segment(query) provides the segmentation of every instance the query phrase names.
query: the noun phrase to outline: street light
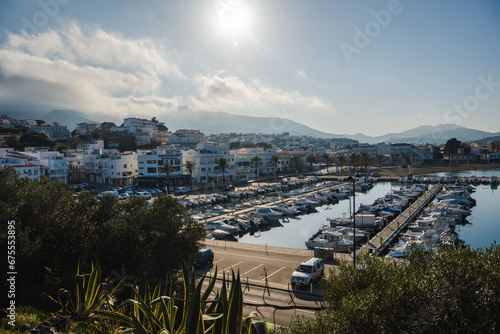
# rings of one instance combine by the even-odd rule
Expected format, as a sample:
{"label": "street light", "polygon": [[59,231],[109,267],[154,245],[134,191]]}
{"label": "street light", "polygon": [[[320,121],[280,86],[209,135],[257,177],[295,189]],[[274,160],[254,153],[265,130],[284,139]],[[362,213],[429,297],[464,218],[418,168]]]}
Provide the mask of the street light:
{"label": "street light", "polygon": [[348,182],[352,182],[352,189],[353,209],[352,213],[353,225],[353,264],[355,267],[356,263],[356,238],[355,234],[356,232],[355,213],[356,212],[355,205],[355,185],[356,179],[351,176],[350,175],[347,179]]}

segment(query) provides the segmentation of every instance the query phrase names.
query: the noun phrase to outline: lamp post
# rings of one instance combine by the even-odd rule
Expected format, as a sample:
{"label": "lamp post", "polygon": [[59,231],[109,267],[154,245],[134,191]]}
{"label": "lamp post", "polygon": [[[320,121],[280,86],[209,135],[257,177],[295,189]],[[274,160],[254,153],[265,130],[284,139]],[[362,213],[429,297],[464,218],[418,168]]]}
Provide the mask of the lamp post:
{"label": "lamp post", "polygon": [[347,179],[348,182],[352,182],[352,190],[353,208],[352,212],[353,226],[353,264],[355,267],[356,263],[356,235],[355,237],[356,230],[355,215],[356,211],[355,206],[355,185],[356,179],[351,176],[350,175]]}

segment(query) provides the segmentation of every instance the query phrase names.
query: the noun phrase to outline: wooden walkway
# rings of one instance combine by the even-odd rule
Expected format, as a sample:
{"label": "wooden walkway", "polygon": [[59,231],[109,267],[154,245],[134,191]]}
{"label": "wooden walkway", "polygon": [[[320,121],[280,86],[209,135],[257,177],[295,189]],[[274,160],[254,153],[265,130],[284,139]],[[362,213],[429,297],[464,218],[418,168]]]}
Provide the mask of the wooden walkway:
{"label": "wooden walkway", "polygon": [[369,253],[375,256],[381,254],[391,242],[393,242],[397,236],[401,233],[414,218],[420,214],[425,207],[429,205],[442,188],[441,184],[436,184],[431,189],[426,192],[414,202],[388,225],[368,242],[359,249],[359,254],[364,254]]}

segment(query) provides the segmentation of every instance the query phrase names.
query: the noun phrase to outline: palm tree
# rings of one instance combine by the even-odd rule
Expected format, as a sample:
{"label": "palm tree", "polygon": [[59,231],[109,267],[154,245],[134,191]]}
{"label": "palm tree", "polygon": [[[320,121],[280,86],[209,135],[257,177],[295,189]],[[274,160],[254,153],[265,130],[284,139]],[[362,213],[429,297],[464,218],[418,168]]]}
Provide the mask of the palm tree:
{"label": "palm tree", "polygon": [[275,170],[275,181],[277,177],[277,166],[280,160],[280,158],[278,154],[274,154],[270,159],[270,161],[274,164]]}
{"label": "palm tree", "polygon": [[192,174],[196,167],[196,161],[192,160],[186,160],[184,163],[184,170],[189,173],[190,177],[190,184],[192,190]]}
{"label": "palm tree", "polygon": [[166,163],[159,169],[159,173],[167,174],[166,175],[166,184],[167,182],[166,190],[167,196],[169,192],[170,179],[169,181],[170,173],[176,172],[175,171],[175,170],[168,162],[164,162]]}
{"label": "palm tree", "polygon": [[337,155],[336,161],[336,165],[339,164],[340,166],[340,170],[342,176],[343,165],[346,161],[346,158],[342,155]]}
{"label": "palm tree", "polygon": [[295,166],[296,172],[296,176],[298,173],[298,168],[302,163],[302,159],[301,157],[297,155],[293,155],[290,159],[290,161],[291,165]]}
{"label": "palm tree", "polygon": [[327,173],[329,173],[329,165],[332,160],[330,155],[329,155],[325,152],[321,157],[322,159],[325,163],[327,167]]}
{"label": "palm tree", "polygon": [[225,185],[225,171],[228,166],[228,163],[226,159],[225,158],[221,158],[219,159],[218,159],[216,163],[217,163],[217,167],[222,171],[223,177],[223,181]]}
{"label": "palm tree", "polygon": [[366,152],[361,152],[360,155],[360,157],[363,162],[365,171],[367,171],[367,167],[368,161],[370,157],[368,153]]}
{"label": "palm tree", "polygon": [[314,153],[312,153],[306,157],[306,162],[310,164],[310,169],[312,175],[313,169],[313,164],[317,162],[318,159]]}
{"label": "palm tree", "polygon": [[258,166],[261,165],[262,165],[262,160],[260,156],[255,156],[251,158],[250,164],[256,168],[256,173],[255,171],[256,179],[257,179],[258,170]]}
{"label": "palm tree", "polygon": [[358,154],[354,153],[349,156],[349,162],[353,168],[354,170],[355,173],[356,171],[356,166],[358,162],[359,157]]}

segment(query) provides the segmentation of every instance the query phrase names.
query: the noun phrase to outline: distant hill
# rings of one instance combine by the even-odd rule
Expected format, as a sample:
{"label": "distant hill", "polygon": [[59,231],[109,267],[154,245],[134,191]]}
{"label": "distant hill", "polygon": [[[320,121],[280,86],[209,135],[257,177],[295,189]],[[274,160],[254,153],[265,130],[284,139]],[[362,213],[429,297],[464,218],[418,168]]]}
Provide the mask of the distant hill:
{"label": "distant hill", "polygon": [[288,132],[292,135],[306,135],[321,138],[328,138],[339,137],[336,135],[322,132],[288,119],[273,117],[260,117],[230,114],[231,113],[204,111],[199,111],[186,110],[164,117],[160,117],[160,120],[165,122],[168,128],[172,130],[183,128],[190,128],[199,129],[207,134],[224,133],[253,133],[276,134]]}
{"label": "distant hill", "polygon": [[341,136],[357,140],[360,142],[372,144],[382,142],[409,142],[418,144],[429,143],[438,145],[443,144],[450,138],[456,138],[461,141],[465,142],[472,141],[481,141],[488,137],[496,135],[495,133],[472,129],[457,125],[451,124],[443,124],[435,126],[421,126],[405,131],[398,133],[392,133],[381,136],[371,137],[360,134],[354,135],[343,135]]}
{"label": "distant hill", "polygon": [[[467,128],[462,126],[450,124],[443,124],[435,126],[421,126],[401,132],[372,137],[360,133],[353,135],[325,133],[289,119],[274,117],[260,117],[232,114],[223,112],[203,111],[196,111],[187,109],[164,115],[159,115],[158,119],[164,122],[171,131],[182,128],[199,129],[207,134],[224,133],[253,133],[276,134],[287,132],[293,135],[305,135],[320,138],[346,138],[355,140],[361,143],[368,143],[373,144],[383,142],[409,142],[417,144],[428,143],[438,145],[443,144],[452,137],[464,142],[481,141],[485,142],[498,139],[500,132],[496,133]],[[36,116],[32,114],[30,118],[42,119],[48,122],[55,121],[68,126],[72,131],[77,123],[94,120],[103,121],[111,121],[121,123],[122,119],[119,115],[102,119],[96,119],[81,112],[75,111],[54,109],[43,117],[39,112]],[[13,113],[13,117],[24,119]],[[23,113],[25,119],[29,113]]]}

